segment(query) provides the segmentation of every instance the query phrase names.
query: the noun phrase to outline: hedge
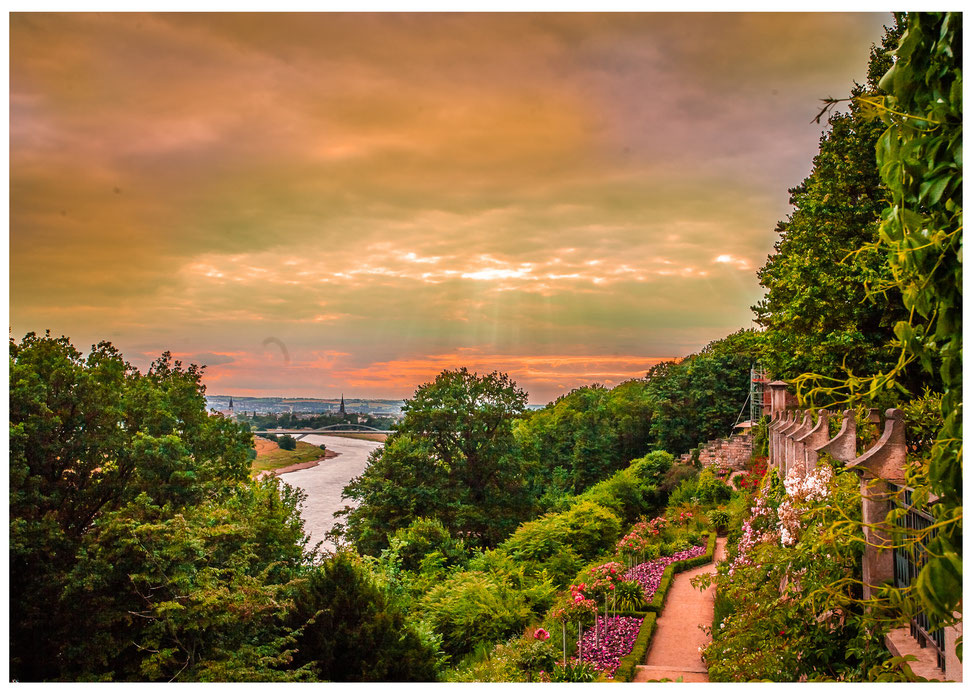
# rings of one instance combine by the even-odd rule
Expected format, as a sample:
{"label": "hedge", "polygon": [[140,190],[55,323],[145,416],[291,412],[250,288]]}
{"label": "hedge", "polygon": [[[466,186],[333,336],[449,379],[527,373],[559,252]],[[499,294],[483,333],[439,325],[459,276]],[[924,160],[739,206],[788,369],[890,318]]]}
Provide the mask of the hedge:
{"label": "hedge", "polygon": [[636,666],[644,661],[656,627],[657,614],[649,612],[635,614],[635,617],[644,617],[631,653],[620,660],[620,664],[612,678],[612,682],[630,682],[634,675]]}
{"label": "hedge", "polygon": [[645,659],[655,631],[657,617],[662,611],[667,592],[675,574],[711,563],[714,559],[717,534],[713,533],[707,537],[705,545],[705,554],[669,564],[665,570],[659,587],[649,605],[644,605],[641,612],[624,612],[619,615],[644,618],[631,653],[620,660],[620,664],[613,677],[612,682],[628,682],[632,680],[637,666]]}
{"label": "hedge", "polygon": [[666,596],[675,574],[711,563],[714,559],[716,545],[717,533],[710,533],[706,539],[705,546],[705,554],[668,564],[663,574],[659,587],[650,601],[650,608],[658,614],[662,612]]}

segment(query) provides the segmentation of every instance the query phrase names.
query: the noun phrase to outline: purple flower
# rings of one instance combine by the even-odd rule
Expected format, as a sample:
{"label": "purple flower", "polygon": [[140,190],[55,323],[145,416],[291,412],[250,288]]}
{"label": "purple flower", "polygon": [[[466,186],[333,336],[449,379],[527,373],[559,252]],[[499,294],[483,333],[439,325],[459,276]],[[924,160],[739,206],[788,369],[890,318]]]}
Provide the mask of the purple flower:
{"label": "purple flower", "polygon": [[598,647],[596,643],[596,626],[586,629],[583,635],[579,657],[584,660],[607,672],[607,676],[611,677],[619,666],[621,658],[632,651],[643,619],[618,616],[602,617],[598,619],[599,628]]}

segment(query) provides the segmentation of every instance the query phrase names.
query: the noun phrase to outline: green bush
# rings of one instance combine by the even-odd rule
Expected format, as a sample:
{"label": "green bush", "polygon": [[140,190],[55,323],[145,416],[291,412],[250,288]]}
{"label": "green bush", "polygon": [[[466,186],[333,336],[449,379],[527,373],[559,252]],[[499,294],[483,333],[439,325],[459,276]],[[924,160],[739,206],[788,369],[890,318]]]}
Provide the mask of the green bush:
{"label": "green bush", "polygon": [[726,510],[715,510],[708,513],[708,517],[711,524],[718,531],[727,530],[731,521],[731,516]]}
{"label": "green bush", "polygon": [[432,642],[421,636],[392,605],[354,554],[341,552],[314,570],[309,577],[297,584],[293,606],[287,622],[300,631],[291,667],[310,665],[319,679],[335,681],[432,681],[442,661]]}
{"label": "green bush", "polygon": [[616,588],[616,605],[618,610],[625,611],[631,611],[640,609],[643,605],[645,600],[642,586],[637,581],[625,581],[618,584]]}
{"label": "green bush", "polygon": [[[541,564],[562,553],[570,552],[579,557],[589,560],[608,550],[619,537],[621,530],[621,520],[614,511],[592,500],[579,500],[567,511],[560,513],[552,513],[533,521],[522,524],[500,547],[517,560]],[[563,558],[567,566],[573,562]]]}
{"label": "green bush", "polygon": [[690,503],[696,498],[698,490],[699,478],[696,470],[692,470],[691,474],[680,480],[670,493],[668,500],[668,506],[678,506]]}
{"label": "green bush", "polygon": [[400,529],[388,538],[391,551],[400,561],[402,569],[418,572],[425,559],[429,558],[428,565],[434,565],[429,555],[434,554],[445,559],[442,565],[449,566],[463,563],[467,557],[462,541],[453,539],[439,520],[428,518],[417,518],[408,527]]}
{"label": "green bush", "polygon": [[454,574],[448,579],[435,585],[420,601],[420,611],[442,637],[445,653],[456,659],[471,651],[480,644],[497,642],[520,632],[536,618],[534,606],[543,602],[547,605],[555,589],[549,584],[529,589],[530,594],[512,585],[506,580],[485,572],[468,571]]}
{"label": "green bush", "polygon": [[699,474],[696,492],[697,498],[701,504],[710,505],[715,505],[727,501],[731,495],[732,490],[721,480],[717,478],[715,469],[711,468],[706,468]]}
{"label": "green bush", "polygon": [[296,449],[296,440],[289,435],[284,434],[278,438],[277,443],[280,449],[291,451]]}

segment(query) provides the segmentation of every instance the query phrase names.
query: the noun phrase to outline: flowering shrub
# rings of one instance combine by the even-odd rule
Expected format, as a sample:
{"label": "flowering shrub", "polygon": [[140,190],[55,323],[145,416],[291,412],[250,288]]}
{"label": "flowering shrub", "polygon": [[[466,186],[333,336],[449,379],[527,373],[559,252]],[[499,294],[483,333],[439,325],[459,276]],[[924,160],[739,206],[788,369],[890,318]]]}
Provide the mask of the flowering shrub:
{"label": "flowering shrub", "polygon": [[661,534],[667,530],[668,523],[665,517],[657,517],[648,521],[638,521],[631,529],[617,544],[617,549],[621,552],[625,551],[640,552],[651,544],[662,539]]}
{"label": "flowering shrub", "polygon": [[579,654],[580,658],[593,664],[610,678],[619,666],[620,659],[631,652],[642,623],[642,619],[629,617],[614,616],[599,618],[596,626],[587,629],[581,644]]}
{"label": "flowering shrub", "polygon": [[874,677],[888,656],[880,636],[891,627],[889,615],[854,600],[852,592],[860,589],[860,558],[864,540],[862,531],[843,519],[860,517],[860,498],[856,476],[847,472],[835,476],[829,467],[822,467],[809,476],[791,474],[785,481],[785,496],[779,479],[767,478],[742,527],[742,536],[726,564],[721,564],[714,579],[718,588],[716,604],[723,606],[709,644],[702,650],[711,681],[746,681],[763,679],[778,681],[825,680],[860,681]]}
{"label": "flowering shrub", "polygon": [[820,466],[807,475],[801,466],[796,466],[789,473],[784,482],[786,497],[777,508],[778,522],[781,543],[786,546],[796,543],[802,529],[803,515],[807,509],[829,497],[830,493],[830,482],[834,471],[828,466]]}
{"label": "flowering shrub", "polygon": [[760,493],[752,507],[748,518],[743,521],[742,530],[742,535],[737,545],[737,551],[730,564],[733,569],[745,566],[751,563],[751,551],[760,544],[772,540],[775,536],[775,522],[765,494]]}
{"label": "flowering shrub", "polygon": [[569,590],[561,596],[549,614],[550,618],[562,623],[567,622],[585,622],[593,619],[599,610],[595,601],[586,597],[584,591],[587,586],[583,583],[578,585],[572,585]]}
{"label": "flowering shrub", "polygon": [[738,484],[740,489],[750,492],[754,492],[758,490],[768,469],[768,461],[767,456],[760,455],[754,458],[746,474],[739,479]]}
{"label": "flowering shrub", "polygon": [[590,574],[590,580],[586,587],[587,593],[595,599],[604,595],[608,597],[614,593],[619,583],[623,582],[624,578],[625,569],[622,564],[615,562],[610,562],[605,564],[591,568],[589,572]]}

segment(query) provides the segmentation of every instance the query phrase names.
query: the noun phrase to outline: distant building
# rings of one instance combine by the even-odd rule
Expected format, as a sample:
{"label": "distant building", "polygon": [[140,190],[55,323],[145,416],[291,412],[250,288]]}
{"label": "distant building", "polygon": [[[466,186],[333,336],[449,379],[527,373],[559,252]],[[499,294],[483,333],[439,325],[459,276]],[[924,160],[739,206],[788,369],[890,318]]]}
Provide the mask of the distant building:
{"label": "distant building", "polygon": [[339,415],[341,416],[345,416],[346,414],[345,404],[343,394],[342,395],[339,410]]}

